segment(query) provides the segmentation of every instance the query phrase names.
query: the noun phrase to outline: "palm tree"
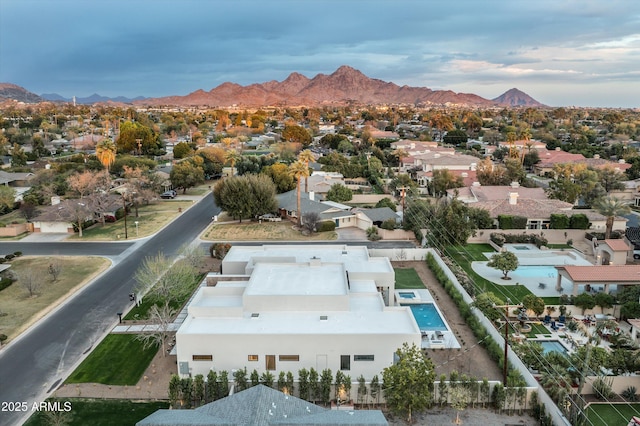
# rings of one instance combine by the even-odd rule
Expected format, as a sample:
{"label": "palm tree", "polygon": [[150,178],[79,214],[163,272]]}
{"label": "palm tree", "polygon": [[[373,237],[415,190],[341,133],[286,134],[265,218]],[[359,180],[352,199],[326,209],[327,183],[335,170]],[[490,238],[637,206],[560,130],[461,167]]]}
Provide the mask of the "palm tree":
{"label": "palm tree", "polygon": [[110,139],[104,139],[96,145],[96,155],[99,160],[106,169],[109,170],[110,166],[115,162],[116,152],[117,149],[115,143]]}
{"label": "palm tree", "polygon": [[596,201],[593,206],[594,210],[606,217],[606,222],[605,239],[611,238],[610,237],[614,222],[616,216],[622,216],[631,212],[630,206],[619,199],[615,197],[607,196]]}
{"label": "palm tree", "polygon": [[[298,160],[303,162],[307,168],[308,169],[309,168],[309,164],[310,162],[315,160],[315,158],[311,151],[307,149],[300,152],[298,156]],[[305,179],[305,192],[308,192],[308,176],[306,176]]]}
{"label": "palm tree", "polygon": [[289,174],[295,178],[297,182],[297,218],[298,226],[301,226],[302,222],[301,201],[301,178],[309,176],[309,169],[302,161],[298,160],[289,166]]}
{"label": "palm tree", "polygon": [[233,176],[235,175],[235,171],[234,167],[236,163],[241,157],[241,156],[236,150],[232,149],[226,152],[225,156],[225,160],[230,163],[231,167],[231,175]]}

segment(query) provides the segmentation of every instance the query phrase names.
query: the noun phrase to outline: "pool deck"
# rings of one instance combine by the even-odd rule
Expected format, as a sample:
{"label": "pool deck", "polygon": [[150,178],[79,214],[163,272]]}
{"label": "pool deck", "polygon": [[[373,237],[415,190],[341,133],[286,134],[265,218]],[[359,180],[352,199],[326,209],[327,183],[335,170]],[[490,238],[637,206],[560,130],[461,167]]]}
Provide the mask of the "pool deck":
{"label": "pool deck", "polygon": [[[524,286],[535,295],[541,297],[555,297],[565,294],[571,294],[572,290],[571,282],[567,278],[562,278],[562,290],[558,291],[556,287],[557,281],[556,274],[550,276],[542,272],[540,276],[523,276],[518,274],[518,270],[510,272],[508,275],[511,279],[506,280],[502,279],[502,272],[487,266],[488,261],[473,261],[470,266],[480,276],[496,284],[503,285],[513,285],[517,283]],[[520,266],[533,266],[592,265],[580,252],[573,250],[542,250],[531,244],[505,244],[505,249],[516,254]],[[484,254],[488,260],[497,252],[490,252]],[[528,247],[525,251],[516,247]]]}
{"label": "pool deck", "polygon": [[[422,349],[457,349],[461,348],[445,317],[429,291],[425,289],[403,289],[395,291],[397,302],[404,305],[429,303],[433,304],[444,323],[447,329],[446,331],[429,331],[431,330],[422,331],[422,336],[421,345]],[[414,298],[403,298],[398,293],[409,293],[414,292]]]}

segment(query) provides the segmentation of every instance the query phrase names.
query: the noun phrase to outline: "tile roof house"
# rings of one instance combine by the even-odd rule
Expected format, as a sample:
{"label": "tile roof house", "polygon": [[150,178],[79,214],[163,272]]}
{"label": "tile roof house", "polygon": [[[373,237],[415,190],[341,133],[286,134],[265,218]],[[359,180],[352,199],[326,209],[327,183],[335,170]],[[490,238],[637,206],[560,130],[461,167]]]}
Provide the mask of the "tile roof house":
{"label": "tile roof house", "polygon": [[[336,228],[356,226],[357,223],[355,213],[351,211],[351,207],[343,204],[328,201],[324,201],[322,196],[313,192],[306,193],[301,190],[301,200],[300,207],[302,211],[303,219],[305,213],[313,212],[318,214],[321,221],[334,221],[336,224]],[[275,195],[278,202],[278,207],[281,217],[286,218],[297,218],[297,190],[294,190]]]}
{"label": "tile roof house", "polygon": [[311,403],[260,384],[250,388],[192,410],[171,410],[165,409],[159,410],[138,422],[135,426],[186,426],[197,425],[252,426],[275,425],[342,425],[381,426],[389,424],[380,410],[332,410],[320,407]]}

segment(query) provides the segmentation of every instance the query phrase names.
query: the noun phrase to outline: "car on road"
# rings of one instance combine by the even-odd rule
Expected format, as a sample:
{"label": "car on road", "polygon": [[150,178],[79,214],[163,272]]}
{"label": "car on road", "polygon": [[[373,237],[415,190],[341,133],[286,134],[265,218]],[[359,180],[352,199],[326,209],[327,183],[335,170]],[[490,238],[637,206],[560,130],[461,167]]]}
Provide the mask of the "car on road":
{"label": "car on road", "polygon": [[176,197],[177,196],[177,192],[174,190],[168,190],[170,191],[166,191],[160,195],[160,198],[165,199],[172,199]]}

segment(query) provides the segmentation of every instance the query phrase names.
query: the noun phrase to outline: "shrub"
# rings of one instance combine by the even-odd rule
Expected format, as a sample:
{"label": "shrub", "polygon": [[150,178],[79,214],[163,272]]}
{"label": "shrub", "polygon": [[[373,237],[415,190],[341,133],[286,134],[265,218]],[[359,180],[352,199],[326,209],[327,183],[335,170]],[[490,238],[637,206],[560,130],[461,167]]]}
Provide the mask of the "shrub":
{"label": "shrub", "polygon": [[387,230],[394,230],[396,226],[396,220],[392,218],[385,220],[380,226],[380,228]]}
{"label": "shrub", "polygon": [[491,241],[500,246],[506,243],[524,243],[535,244],[538,248],[544,245],[548,245],[548,240],[540,235],[534,234],[512,234],[496,233],[492,233],[490,236]]}
{"label": "shrub", "polygon": [[376,241],[381,239],[381,237],[378,233],[378,231],[377,227],[373,226],[369,227],[366,231],[367,238],[371,241]]}
{"label": "shrub", "polygon": [[14,281],[8,278],[4,278],[0,279],[0,291],[10,286]]}
{"label": "shrub", "polygon": [[491,233],[490,236],[490,240],[497,245],[501,247],[504,245],[506,239],[505,238],[504,234],[496,233]]}
{"label": "shrub", "polygon": [[613,378],[607,378],[602,376],[593,381],[593,390],[595,395],[599,400],[603,400],[605,401],[611,399],[615,396],[615,392],[613,392],[612,387],[612,382]]}
{"label": "shrub", "polygon": [[231,245],[227,243],[215,243],[210,246],[209,250],[211,257],[213,257],[217,259],[224,259],[224,258],[230,249]]}
{"label": "shrub", "polygon": [[637,402],[638,400],[637,390],[635,386],[630,386],[624,390],[621,394],[621,395],[626,401],[631,402]]}
{"label": "shrub", "polygon": [[515,229],[526,229],[528,219],[526,217],[520,216],[503,215],[499,215],[498,218],[499,228],[504,230]]}
{"label": "shrub", "polygon": [[569,217],[567,215],[563,214],[551,214],[550,217],[550,228],[553,229],[566,229],[569,227],[570,221]]}
{"label": "shrub", "polygon": [[12,254],[11,254],[7,254],[5,257],[6,260],[11,260],[16,256]]}
{"label": "shrub", "polygon": [[23,253],[21,251],[17,251],[13,253],[14,255],[14,256],[18,257],[22,255]]}
{"label": "shrub", "polygon": [[570,229],[588,229],[590,225],[590,223],[588,217],[584,214],[575,214],[571,216],[569,226]]}
{"label": "shrub", "polygon": [[335,230],[336,226],[335,222],[331,221],[321,221],[323,222],[319,222],[316,226],[318,232],[322,232],[333,231]]}

